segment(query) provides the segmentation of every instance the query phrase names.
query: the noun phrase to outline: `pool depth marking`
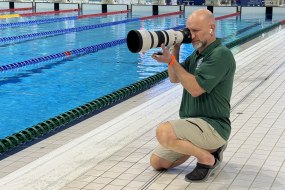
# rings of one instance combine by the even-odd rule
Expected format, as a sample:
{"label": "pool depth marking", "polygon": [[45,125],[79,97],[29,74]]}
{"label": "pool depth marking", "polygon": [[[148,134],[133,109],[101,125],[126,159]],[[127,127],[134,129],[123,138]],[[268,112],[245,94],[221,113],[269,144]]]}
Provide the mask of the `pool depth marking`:
{"label": "pool depth marking", "polygon": [[4,15],[0,15],[0,19],[12,18],[16,18],[21,16],[18,14],[6,14]]}

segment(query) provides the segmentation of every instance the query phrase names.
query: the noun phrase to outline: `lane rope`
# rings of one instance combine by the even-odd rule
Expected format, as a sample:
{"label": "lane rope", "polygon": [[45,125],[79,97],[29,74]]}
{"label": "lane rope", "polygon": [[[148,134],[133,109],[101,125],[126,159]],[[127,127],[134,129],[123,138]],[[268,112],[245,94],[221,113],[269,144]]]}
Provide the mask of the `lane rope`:
{"label": "lane rope", "polygon": [[117,40],[99,44],[81,48],[73,50],[63,52],[41,57],[31,59],[24,61],[14,63],[6,65],[0,66],[0,72],[1,72],[18,68],[22,67],[39,63],[52,60],[55,59],[64,58],[64,57],[73,55],[74,56],[84,55],[85,54],[92,53],[111,47],[122,44],[126,43],[126,39],[119,39],[121,40]]}
{"label": "lane rope", "polygon": [[48,23],[59,22],[69,20],[73,20],[86,18],[95,17],[103,16],[116,14],[120,14],[128,12],[129,11],[116,11],[114,12],[110,12],[102,14],[103,13],[97,14],[89,14],[78,16],[61,17],[57,18],[42,19],[38,20],[34,20],[19,22],[4,23],[0,24],[0,28],[4,28],[15,27],[29,25],[35,25]]}
{"label": "lane rope", "polygon": [[140,18],[140,20],[144,20],[156,18],[168,16],[180,14],[184,14],[184,12],[180,11],[176,12],[162,14],[150,16],[148,16]]}
{"label": "lane rope", "polygon": [[136,18],[134,19],[130,19],[119,21],[104,23],[97,24],[71,28],[63,29],[56,30],[43,32],[27,34],[17,36],[13,36],[0,38],[0,43],[4,43],[17,41],[17,42],[29,39],[29,40],[38,38],[43,37],[49,37],[53,36],[60,35],[73,32],[80,32],[82,31],[95,29],[109,26],[136,21],[140,20],[138,19],[140,18]]}
{"label": "lane rope", "polygon": [[240,15],[240,12],[235,12],[237,13],[234,13],[222,16],[216,17],[215,20],[219,20],[224,19],[231,17],[234,17]]}
{"label": "lane rope", "polygon": [[59,22],[69,20],[73,20],[77,19],[78,16],[71,16],[69,17],[65,17],[55,18],[45,19],[35,20],[19,22],[3,23],[0,24],[0,28],[5,28],[16,27],[28,25],[35,25],[48,23]]}
{"label": "lane rope", "polygon": [[[96,111],[99,111],[120,101],[128,98],[147,89],[168,77],[167,70],[144,79],[143,79],[135,83],[104,96],[100,98],[94,100],[76,108],[63,113],[57,116],[20,131],[4,138],[5,139],[0,139],[0,155],[5,153],[27,142],[32,141],[41,137],[55,130],[65,126],[72,122],[74,122],[78,119],[83,117]],[[252,39],[254,35],[249,35],[243,39],[244,41],[238,39],[234,42],[226,44],[230,49],[236,45],[244,43]],[[268,31],[278,26],[277,23],[267,28]],[[261,30],[254,33],[261,35],[265,30]],[[281,24],[285,24],[285,20],[278,23]]]}
{"label": "lane rope", "polygon": [[8,18],[23,17],[33,16],[37,15],[52,14],[61,13],[72,12],[77,11],[77,12],[81,10],[79,9],[72,9],[70,10],[63,10],[55,11],[39,12],[30,13],[16,14],[8,14],[0,15],[0,19],[3,18]]}
{"label": "lane rope", "polygon": [[[64,58],[65,56],[69,56],[74,55],[72,56],[77,56],[85,54],[97,52],[97,51],[125,43],[126,43],[126,39],[119,39],[121,40],[117,40],[100,44],[95,45],[77,49],[75,50],[66,51],[64,52],[41,57],[27,60],[6,65],[0,66],[0,72],[1,72],[18,68],[43,62],[55,59]],[[178,30],[185,27],[185,25],[180,25],[169,29]],[[110,24],[108,23],[102,23],[103,25],[106,24]],[[136,18],[136,20],[139,20],[139,18]],[[132,20],[134,19],[130,19],[128,20]],[[168,30],[167,29],[163,29],[166,30]]]}
{"label": "lane rope", "polygon": [[[35,39],[43,37],[49,37],[59,35],[61,35],[72,32],[78,32],[88,30],[115,25],[121,24],[124,23],[132,22],[140,20],[150,19],[160,17],[172,15],[176,14],[180,14],[180,12],[176,12],[172,13],[163,14],[159,15],[156,15],[156,17],[145,17],[129,19],[124,20],[105,23],[96,24],[94,25],[90,25],[78,27],[63,29],[50,31],[35,33],[21,35],[17,36],[13,36],[0,38],[0,43],[7,43],[17,41],[17,42],[27,40]],[[116,14],[119,12],[115,12],[112,14]],[[69,17],[68,19],[72,19],[74,18]],[[90,16],[89,14],[88,18]],[[90,15],[93,16],[95,15]]]}
{"label": "lane rope", "polygon": [[[115,104],[122,100],[127,99],[147,89],[168,77],[167,70],[148,77],[128,86],[115,91],[114,92],[101,97],[94,100],[78,107],[70,110],[59,115],[39,123],[33,126],[20,131],[4,138],[5,139],[0,139],[0,155],[4,154],[13,149],[25,143],[30,142],[39,138],[57,129],[64,127],[73,122],[76,122],[78,119],[93,113],[97,111],[97,112]],[[243,41],[239,39],[234,42],[226,44],[227,47],[231,48],[238,44],[242,44],[248,41],[253,38],[253,35],[248,35],[246,40],[244,37]],[[265,31],[263,30],[255,32],[260,35]],[[278,24],[285,24],[284,20]],[[272,29],[276,27],[276,25],[271,28]]]}
{"label": "lane rope", "polygon": [[[48,61],[55,59],[65,58],[67,56],[80,56],[86,54],[93,53],[107,48],[112,47],[126,43],[126,39],[124,38],[125,39],[121,39],[108,42],[90,46],[85,47],[73,50],[69,50],[64,52],[54,54],[31,59],[6,65],[0,66],[0,72],[2,72],[23,67],[30,65],[32,65],[43,62]],[[173,28],[169,28],[174,30],[179,29],[185,27],[184,25],[180,25],[182,26],[177,26]]]}

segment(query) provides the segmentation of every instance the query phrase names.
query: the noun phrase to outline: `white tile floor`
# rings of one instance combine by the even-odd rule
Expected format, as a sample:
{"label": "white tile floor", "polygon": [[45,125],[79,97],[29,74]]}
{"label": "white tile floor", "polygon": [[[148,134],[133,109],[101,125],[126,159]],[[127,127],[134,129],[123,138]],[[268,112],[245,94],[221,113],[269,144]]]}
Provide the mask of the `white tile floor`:
{"label": "white tile floor", "polygon": [[25,189],[30,190],[36,189],[89,190],[105,189],[109,190],[116,189],[132,190],[139,189],[167,190],[204,189],[214,190],[227,189],[268,189],[277,190],[285,189],[285,166],[284,162],[285,154],[285,94],[285,29],[262,41],[235,55],[237,62],[237,68],[232,99],[231,119],[233,128],[228,147],[224,154],[224,161],[218,171],[206,183],[189,183],[184,180],[184,176],[194,168],[196,162],[194,158],[190,158],[186,163],[174,169],[160,172],[154,171],[149,165],[149,159],[151,152],[156,145],[154,129],[159,123],[172,118],[177,118],[182,89],[180,85],[173,85],[166,80],[159,85],[120,104],[42,141],[0,161],[0,190],[7,190]]}

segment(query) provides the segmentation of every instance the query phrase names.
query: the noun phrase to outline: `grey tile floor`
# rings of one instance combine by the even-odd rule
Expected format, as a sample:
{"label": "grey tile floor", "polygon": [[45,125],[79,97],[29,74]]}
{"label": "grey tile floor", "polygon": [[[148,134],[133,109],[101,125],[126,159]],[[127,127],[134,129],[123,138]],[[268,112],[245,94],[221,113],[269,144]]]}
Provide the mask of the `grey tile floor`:
{"label": "grey tile floor", "polygon": [[169,119],[177,118],[182,89],[180,85],[170,84],[167,79],[153,88],[107,110],[74,126],[63,131],[0,161],[0,189],[7,190],[25,189],[29,190],[34,189],[91,190],[104,189],[108,190],[117,189],[151,189],[155,190],[164,189],[168,190],[205,189],[212,190],[219,189],[265,189],[280,190],[285,188],[285,166],[284,162],[285,154],[285,72],[285,29],[255,44],[251,44],[247,49],[236,54],[237,68],[234,84],[231,115],[232,131],[228,147],[224,154],[224,160],[219,169],[206,183],[189,183],[184,180],[184,176],[194,168],[196,162],[194,158],[190,158],[187,162],[177,168],[160,172],[154,171],[149,164],[149,157],[157,143],[155,137],[155,128],[159,123]]}

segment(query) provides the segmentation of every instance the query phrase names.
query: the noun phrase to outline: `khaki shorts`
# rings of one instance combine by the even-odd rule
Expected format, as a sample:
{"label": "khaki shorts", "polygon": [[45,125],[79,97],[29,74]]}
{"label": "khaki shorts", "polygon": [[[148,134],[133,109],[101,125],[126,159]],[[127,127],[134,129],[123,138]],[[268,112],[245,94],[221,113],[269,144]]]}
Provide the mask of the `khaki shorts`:
{"label": "khaki shorts", "polygon": [[[216,131],[210,124],[203,120],[199,118],[189,118],[185,119],[181,119],[169,121],[173,128],[176,135],[178,139],[190,141],[192,143],[196,146],[206,150],[213,150],[218,148],[224,145],[226,142]],[[153,153],[154,154],[161,158],[165,159],[169,161],[174,162],[180,158],[184,155],[165,148],[159,144],[155,149]]]}

